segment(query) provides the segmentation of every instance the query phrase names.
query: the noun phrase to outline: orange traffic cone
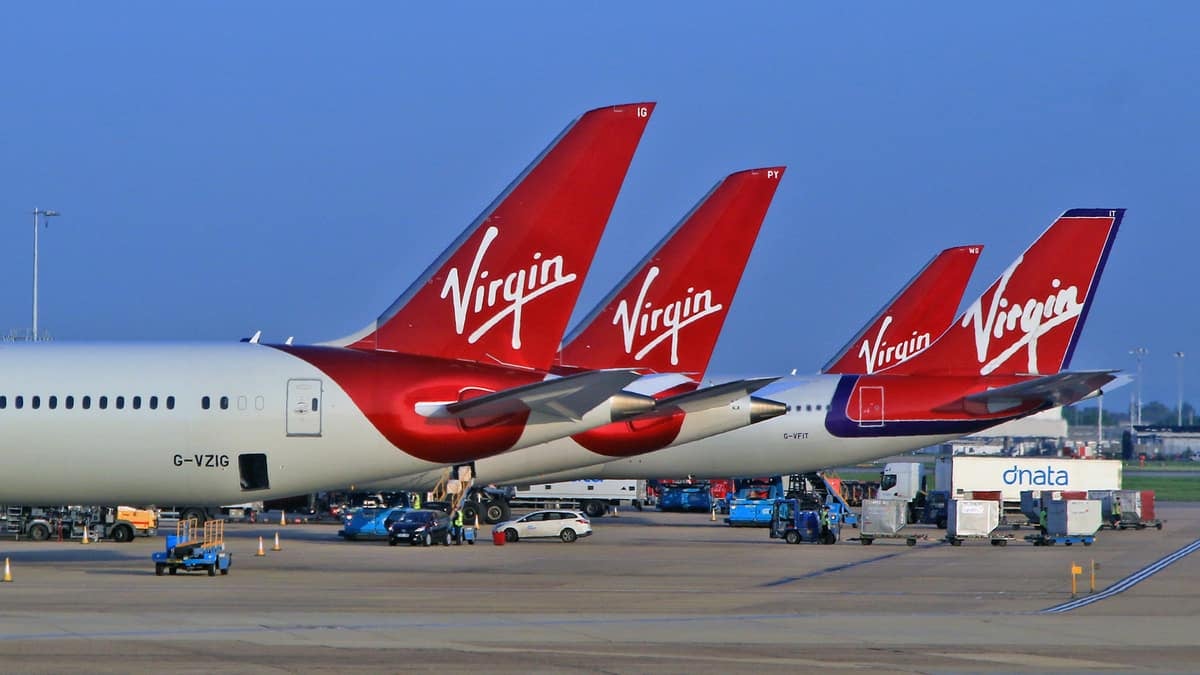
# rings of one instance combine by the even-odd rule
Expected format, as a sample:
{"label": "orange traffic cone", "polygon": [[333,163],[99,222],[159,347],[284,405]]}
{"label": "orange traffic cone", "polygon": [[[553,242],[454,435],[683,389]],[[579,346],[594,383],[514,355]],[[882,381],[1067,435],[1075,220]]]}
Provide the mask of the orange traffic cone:
{"label": "orange traffic cone", "polygon": [[263,538],[260,535],[258,542],[258,548],[256,553],[256,557],[266,556],[265,554]]}
{"label": "orange traffic cone", "polygon": [[281,551],[280,539],[277,531],[274,537],[274,542],[273,546],[271,550],[274,551]]}
{"label": "orange traffic cone", "polygon": [[285,511],[281,511],[280,525],[284,527],[287,523],[286,518],[286,513]]}
{"label": "orange traffic cone", "polygon": [[88,528],[86,526],[83,531],[83,537],[81,543],[87,545],[85,544],[90,544]]}
{"label": "orange traffic cone", "polygon": [[3,577],[1,582],[13,582],[10,565],[10,560],[6,556],[5,560]]}

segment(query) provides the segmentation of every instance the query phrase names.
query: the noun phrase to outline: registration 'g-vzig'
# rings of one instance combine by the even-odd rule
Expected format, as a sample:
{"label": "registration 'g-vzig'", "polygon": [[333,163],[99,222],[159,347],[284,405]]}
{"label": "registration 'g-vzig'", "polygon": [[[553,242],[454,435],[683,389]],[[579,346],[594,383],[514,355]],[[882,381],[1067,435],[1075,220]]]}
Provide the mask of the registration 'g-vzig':
{"label": "registration 'g-vzig'", "polygon": [[327,485],[365,482],[490,455],[585,431],[653,408],[653,398],[621,391],[639,375],[631,370],[606,370],[559,377],[547,376],[598,243],[654,104],[644,103],[593,110],[574,121],[379,318],[354,336],[322,345],[210,344],[37,344],[0,346],[0,415],[4,431],[1,442],[0,503],[230,503],[310,492]]}

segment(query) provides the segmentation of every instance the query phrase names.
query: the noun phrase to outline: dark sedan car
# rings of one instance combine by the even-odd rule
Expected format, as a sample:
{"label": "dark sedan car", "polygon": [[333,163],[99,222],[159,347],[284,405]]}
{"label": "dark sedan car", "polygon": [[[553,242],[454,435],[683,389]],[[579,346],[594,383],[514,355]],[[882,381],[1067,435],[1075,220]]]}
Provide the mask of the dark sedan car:
{"label": "dark sedan car", "polygon": [[451,517],[444,511],[425,509],[407,511],[398,519],[391,523],[389,533],[388,544],[394,546],[403,542],[413,545],[421,545],[428,546],[435,543],[449,545],[451,537]]}

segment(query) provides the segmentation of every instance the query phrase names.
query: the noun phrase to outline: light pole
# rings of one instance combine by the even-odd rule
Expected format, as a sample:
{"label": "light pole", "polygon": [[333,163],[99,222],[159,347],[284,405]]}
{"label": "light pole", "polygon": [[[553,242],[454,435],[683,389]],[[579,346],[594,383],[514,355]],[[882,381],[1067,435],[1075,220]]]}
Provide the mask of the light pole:
{"label": "light pole", "polygon": [[1135,357],[1137,374],[1136,393],[1136,425],[1142,425],[1142,397],[1141,393],[1142,387],[1142,358],[1148,354],[1148,349],[1141,347],[1136,347],[1128,352]]}
{"label": "light pole", "polygon": [[59,212],[52,210],[42,210],[36,207],[33,211],[34,219],[34,243],[33,266],[33,300],[32,323],[32,341],[38,341],[38,279],[39,249],[38,245],[39,237],[39,216],[43,218],[47,218],[59,216]]}
{"label": "light pole", "polygon": [[1182,426],[1183,385],[1183,369],[1185,353],[1181,351],[1178,351],[1173,354],[1178,360],[1178,382],[1177,413],[1177,426]]}

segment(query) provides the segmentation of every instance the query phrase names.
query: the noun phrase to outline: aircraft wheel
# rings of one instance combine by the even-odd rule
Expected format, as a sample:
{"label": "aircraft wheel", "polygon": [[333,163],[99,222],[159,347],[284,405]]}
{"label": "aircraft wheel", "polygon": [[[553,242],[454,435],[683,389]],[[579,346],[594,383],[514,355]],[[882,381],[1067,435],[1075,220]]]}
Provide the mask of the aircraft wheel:
{"label": "aircraft wheel", "polygon": [[490,500],[484,503],[484,519],[487,524],[494,524],[502,522],[508,519],[511,514],[509,506],[506,502],[499,500]]}

